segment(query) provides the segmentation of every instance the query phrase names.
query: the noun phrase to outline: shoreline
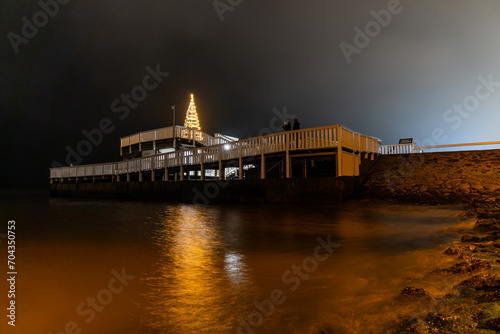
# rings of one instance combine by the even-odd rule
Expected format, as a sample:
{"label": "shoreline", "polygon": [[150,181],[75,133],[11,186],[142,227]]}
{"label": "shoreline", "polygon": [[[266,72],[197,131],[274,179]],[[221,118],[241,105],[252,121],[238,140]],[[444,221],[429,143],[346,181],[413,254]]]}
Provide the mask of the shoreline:
{"label": "shoreline", "polygon": [[[498,333],[500,329],[500,256],[500,196],[491,195],[472,200],[466,204],[466,208],[459,217],[469,218],[475,221],[473,228],[461,237],[460,241],[450,245],[443,253],[456,259],[454,266],[425,273],[430,280],[445,282],[447,286],[442,296],[434,296],[418,285],[408,286],[401,292],[398,298],[400,302],[413,304],[416,310],[413,314],[403,315],[387,326],[385,334],[417,334],[438,333],[443,334],[454,333],[481,334]],[[427,205],[430,203],[419,203]]]}

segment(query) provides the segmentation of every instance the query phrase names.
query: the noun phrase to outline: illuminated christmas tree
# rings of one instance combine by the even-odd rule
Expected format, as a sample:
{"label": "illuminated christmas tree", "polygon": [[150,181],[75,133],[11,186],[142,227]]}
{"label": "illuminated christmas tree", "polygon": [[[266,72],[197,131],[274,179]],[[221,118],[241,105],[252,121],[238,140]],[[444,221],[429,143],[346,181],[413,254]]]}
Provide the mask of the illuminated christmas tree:
{"label": "illuminated christmas tree", "polygon": [[191,94],[191,98],[189,106],[187,112],[185,120],[184,127],[191,128],[198,130],[201,130],[195,104],[194,100],[194,96],[195,95]]}

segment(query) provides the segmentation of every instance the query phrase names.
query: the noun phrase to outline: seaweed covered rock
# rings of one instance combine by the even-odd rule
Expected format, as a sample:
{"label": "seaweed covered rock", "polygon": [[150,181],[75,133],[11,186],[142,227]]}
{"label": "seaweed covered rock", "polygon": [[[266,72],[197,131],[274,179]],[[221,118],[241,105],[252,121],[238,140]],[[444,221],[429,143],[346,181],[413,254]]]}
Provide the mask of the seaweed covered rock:
{"label": "seaweed covered rock", "polygon": [[476,300],[480,303],[489,303],[496,302],[500,301],[500,291],[495,291],[491,292],[487,292],[486,294],[479,296]]}
{"label": "seaweed covered rock", "polygon": [[498,331],[500,330],[500,305],[499,305],[493,304],[495,305],[492,305],[486,309],[481,313],[481,319],[479,323],[478,328],[491,330]]}
{"label": "seaweed covered rock", "polygon": [[478,328],[492,330],[496,332],[500,331],[500,318],[496,318],[494,319],[493,319],[486,321],[478,326]]}

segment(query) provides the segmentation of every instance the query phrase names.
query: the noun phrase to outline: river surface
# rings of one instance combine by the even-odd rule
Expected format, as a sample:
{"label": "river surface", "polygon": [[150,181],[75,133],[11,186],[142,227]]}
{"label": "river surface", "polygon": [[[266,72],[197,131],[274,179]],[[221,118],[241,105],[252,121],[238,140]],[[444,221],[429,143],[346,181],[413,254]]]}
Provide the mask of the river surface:
{"label": "river surface", "polygon": [[[457,206],[417,206],[368,201],[321,205],[305,205],[258,204],[199,206],[184,204],[58,199],[37,196],[29,198],[2,198],[0,205],[2,224],[1,233],[6,233],[8,219],[16,220],[16,306],[16,329],[9,327],[2,313],[1,333],[146,333],[312,333],[379,333],[386,324],[410,311],[395,298],[408,285],[423,287],[436,296],[444,294],[447,282],[426,279],[426,273],[449,264],[452,259],[441,252],[458,238],[473,223],[457,217],[462,209]],[[1,309],[5,310],[8,287],[3,279],[0,283]],[[0,237],[2,253],[7,257],[5,234]],[[7,270],[2,260],[3,277]]]}

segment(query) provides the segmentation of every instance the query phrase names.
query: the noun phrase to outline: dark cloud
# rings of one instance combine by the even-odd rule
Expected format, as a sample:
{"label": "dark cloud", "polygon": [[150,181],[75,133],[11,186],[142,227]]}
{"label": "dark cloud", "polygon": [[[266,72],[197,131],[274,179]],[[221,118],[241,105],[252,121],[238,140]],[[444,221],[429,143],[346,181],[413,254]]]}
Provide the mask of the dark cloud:
{"label": "dark cloud", "polygon": [[[2,161],[0,187],[26,186],[45,186],[51,161],[64,161],[66,144],[74,148],[83,137],[81,130],[97,127],[101,118],[110,117],[116,127],[83,163],[117,160],[119,138],[128,134],[171,124],[170,105],[176,104],[180,123],[188,104],[188,93],[195,92],[203,130],[210,132],[221,132],[241,137],[253,136],[269,124],[273,108],[282,109],[285,104],[290,113],[298,114],[303,126],[308,127],[341,123],[355,130],[381,138],[385,144],[394,143],[401,137],[430,138],[435,128],[442,128],[449,143],[472,141],[498,140],[500,92],[493,94],[456,129],[442,119],[445,111],[475,92],[479,76],[488,77],[491,73],[499,82],[500,4],[496,1],[402,1],[403,10],[358,54],[352,54],[352,62],[348,64],[339,46],[342,41],[353,45],[355,26],[362,28],[373,18],[369,11],[386,9],[389,1],[244,1],[220,21],[211,1],[75,1],[61,7],[58,14],[15,54],[7,37],[8,32],[20,33],[23,15],[30,18],[40,9],[36,1],[1,4],[1,31],[5,37],[0,44],[2,77],[0,81]],[[122,121],[110,109],[113,101],[142,82],[147,67],[157,65],[171,75]]]}

